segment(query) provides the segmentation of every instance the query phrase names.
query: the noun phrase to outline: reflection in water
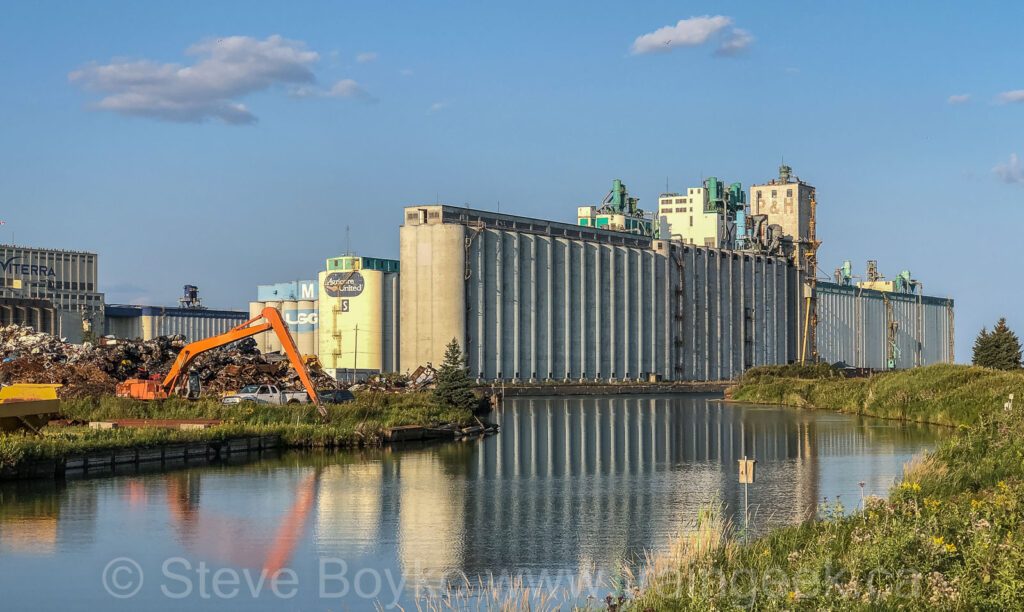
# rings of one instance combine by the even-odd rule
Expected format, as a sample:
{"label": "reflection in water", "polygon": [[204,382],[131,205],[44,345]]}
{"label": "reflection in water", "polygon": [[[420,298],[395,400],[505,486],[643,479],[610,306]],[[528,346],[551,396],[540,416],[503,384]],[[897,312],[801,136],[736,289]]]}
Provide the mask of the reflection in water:
{"label": "reflection in water", "polygon": [[[502,424],[501,434],[478,441],[344,453],[294,453],[242,466],[208,466],[169,473],[55,483],[17,483],[0,487],[0,569],[27,603],[41,596],[27,588],[19,592],[18,572],[31,582],[23,561],[36,558],[51,575],[70,576],[66,584],[95,590],[95,579],[73,560],[83,554],[105,559],[124,554],[155,567],[172,555],[226,567],[314,571],[317,557],[343,558],[350,569],[373,568],[437,583],[444,572],[465,572],[468,576],[525,572],[529,574],[597,568],[606,572],[650,549],[660,548],[701,506],[717,496],[742,520],[743,489],[737,482],[737,460],[745,456],[758,460],[757,481],[748,491],[757,530],[810,516],[823,496],[843,495],[855,506],[861,480],[868,482],[866,493],[883,493],[911,455],[934,444],[936,430],[827,413],[723,404],[702,396],[528,399],[510,401],[494,418]],[[158,601],[160,591],[145,591],[135,603]],[[316,588],[301,595],[316,600]]]}

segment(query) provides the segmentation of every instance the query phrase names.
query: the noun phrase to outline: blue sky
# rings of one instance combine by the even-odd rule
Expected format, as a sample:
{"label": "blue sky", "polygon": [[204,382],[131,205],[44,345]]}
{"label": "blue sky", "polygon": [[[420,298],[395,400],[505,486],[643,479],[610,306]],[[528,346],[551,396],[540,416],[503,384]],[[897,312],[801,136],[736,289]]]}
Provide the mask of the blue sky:
{"label": "blue sky", "polygon": [[[653,208],[660,191],[684,189],[711,175],[746,185],[775,177],[781,157],[819,191],[820,266],[828,272],[850,258],[861,273],[870,258],[890,277],[909,268],[928,293],[956,298],[957,359],[968,359],[975,333],[1004,315],[1024,333],[1016,229],[1024,224],[1024,140],[1024,78],[1011,69],[1024,47],[1018,32],[1024,6],[1009,2],[987,10],[954,3],[602,3],[302,3],[38,3],[6,3],[0,26],[0,203],[0,242],[99,251],[102,288],[109,302],[175,303],[183,283],[197,283],[208,306],[244,308],[259,283],[311,277],[345,247],[345,227],[350,225],[352,248],[362,254],[396,258],[403,206],[438,200],[532,216],[573,221],[577,205],[597,203],[615,177],[623,179],[642,207]],[[662,50],[637,38],[675,26]],[[189,65],[190,79],[173,76]]]}

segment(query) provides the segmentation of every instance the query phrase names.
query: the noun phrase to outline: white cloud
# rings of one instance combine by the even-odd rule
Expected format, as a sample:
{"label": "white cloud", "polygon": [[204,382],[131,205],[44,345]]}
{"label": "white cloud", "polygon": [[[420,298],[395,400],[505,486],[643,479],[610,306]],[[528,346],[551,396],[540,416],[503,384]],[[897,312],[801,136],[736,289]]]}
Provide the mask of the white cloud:
{"label": "white cloud", "polygon": [[701,46],[714,39],[721,39],[715,55],[735,55],[745,50],[754,39],[748,31],[737,28],[731,28],[732,18],[720,15],[712,16],[704,16],[681,20],[673,26],[666,26],[652,32],[640,36],[633,41],[632,54],[665,53],[677,48]]}
{"label": "white cloud", "polygon": [[721,43],[716,51],[716,55],[725,56],[737,55],[743,53],[753,41],[753,37],[748,31],[734,27]]}
{"label": "white cloud", "polygon": [[1008,163],[998,164],[991,169],[997,179],[1003,182],[1013,184],[1024,185],[1024,164],[1021,164],[1016,154],[1011,154]]}
{"label": "white cloud", "polygon": [[429,112],[436,112],[445,108],[448,106],[448,102],[437,102],[432,104],[428,111]]}
{"label": "white cloud", "polygon": [[399,74],[403,76],[409,76],[413,75],[413,70],[409,69],[403,69],[399,71]]}
{"label": "white cloud", "polygon": [[288,93],[293,97],[300,98],[328,97],[329,98],[352,98],[373,99],[373,96],[368,93],[359,83],[351,79],[344,79],[335,83],[330,89],[324,90],[314,87],[306,86],[293,89]]}
{"label": "white cloud", "polygon": [[364,63],[371,62],[378,59],[378,53],[374,52],[365,52],[359,53],[356,57],[356,61],[359,63]]}
{"label": "white cloud", "polygon": [[328,97],[341,98],[355,98],[366,97],[370,94],[355,81],[351,79],[343,79],[335,83],[324,95]]}
{"label": "white cloud", "polygon": [[971,95],[969,94],[956,94],[948,97],[947,102],[949,104],[954,104],[954,105],[967,103],[970,99]]}
{"label": "white cloud", "polygon": [[999,104],[1004,104],[1024,102],[1024,90],[1014,90],[1001,93],[997,96],[995,103]]}
{"label": "white cloud", "polygon": [[310,67],[318,58],[318,53],[307,50],[303,42],[289,40],[276,35],[263,40],[242,36],[206,40],[189,47],[185,53],[198,58],[191,67],[175,63],[162,64],[146,60],[133,61],[113,60],[110,64],[102,65],[92,62],[69,74],[67,79],[86,90],[107,95],[90,108],[128,115],[182,122],[199,122],[213,118],[229,124],[243,124],[255,122],[256,118],[248,108],[237,100],[243,96],[282,84],[314,83],[315,79]]}

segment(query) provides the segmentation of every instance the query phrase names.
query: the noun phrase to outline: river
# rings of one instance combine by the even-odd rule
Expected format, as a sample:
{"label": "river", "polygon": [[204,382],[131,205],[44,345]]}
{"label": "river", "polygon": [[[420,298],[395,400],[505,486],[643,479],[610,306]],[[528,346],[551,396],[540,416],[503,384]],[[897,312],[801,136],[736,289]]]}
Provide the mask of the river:
{"label": "river", "polygon": [[752,534],[811,515],[824,497],[854,508],[863,494],[884,494],[912,455],[935,446],[942,429],[817,411],[722,403],[707,395],[511,399],[491,418],[501,425],[500,435],[460,442],[343,452],[286,452],[248,461],[92,479],[9,483],[0,486],[0,572],[6,609],[364,610],[378,603],[386,609],[415,609],[457,592],[438,587],[491,576],[496,580],[579,588],[580,581],[606,585],[649,551],[660,551],[712,501],[724,503],[736,526],[743,526],[744,486],[738,483],[738,458],[756,458],[756,479],[746,490]]}

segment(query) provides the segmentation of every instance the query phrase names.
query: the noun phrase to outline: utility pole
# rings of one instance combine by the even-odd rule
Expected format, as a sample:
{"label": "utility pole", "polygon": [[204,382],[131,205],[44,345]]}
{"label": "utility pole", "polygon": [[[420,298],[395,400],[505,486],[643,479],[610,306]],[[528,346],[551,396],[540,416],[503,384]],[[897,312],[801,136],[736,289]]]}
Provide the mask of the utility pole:
{"label": "utility pole", "polygon": [[354,330],[354,358],[352,380],[353,385],[356,381],[358,362],[358,324],[356,324]]}

